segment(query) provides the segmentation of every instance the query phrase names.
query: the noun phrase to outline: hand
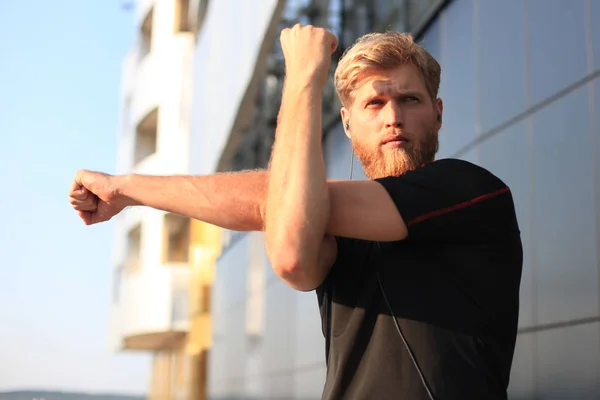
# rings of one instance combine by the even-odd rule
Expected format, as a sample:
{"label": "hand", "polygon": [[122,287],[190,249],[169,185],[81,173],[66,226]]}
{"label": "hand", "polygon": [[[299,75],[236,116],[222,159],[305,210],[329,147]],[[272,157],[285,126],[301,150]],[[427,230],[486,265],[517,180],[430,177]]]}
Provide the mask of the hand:
{"label": "hand", "polygon": [[337,49],[338,40],[334,34],[324,29],[308,25],[304,26],[298,24],[291,28],[287,28],[282,31],[280,38],[286,66],[286,73],[289,79],[300,84],[313,83],[317,83],[323,87],[327,79],[327,75],[331,64],[331,55]]}
{"label": "hand", "polygon": [[75,210],[77,210],[80,217],[86,225],[94,224],[110,220],[114,216],[123,210],[126,206],[130,205],[123,196],[119,196],[115,180],[121,178],[102,173],[84,170],[80,170],[76,174],[69,191],[70,202]]}

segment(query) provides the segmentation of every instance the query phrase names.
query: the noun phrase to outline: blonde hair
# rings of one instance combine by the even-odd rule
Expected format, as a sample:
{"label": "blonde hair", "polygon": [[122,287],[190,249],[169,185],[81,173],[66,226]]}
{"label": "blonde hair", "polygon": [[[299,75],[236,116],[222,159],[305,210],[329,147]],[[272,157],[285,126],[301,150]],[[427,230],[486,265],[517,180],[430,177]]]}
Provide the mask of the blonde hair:
{"label": "blonde hair", "polygon": [[422,47],[416,43],[410,34],[395,32],[387,32],[383,33],[373,33],[367,34],[358,39],[355,44],[345,51],[336,68],[334,80],[337,93],[343,105],[350,105],[353,100],[353,92],[359,79],[364,72],[370,70],[387,70],[409,62],[414,64],[422,73],[427,90],[433,102],[437,97],[440,81],[441,68],[438,62]]}

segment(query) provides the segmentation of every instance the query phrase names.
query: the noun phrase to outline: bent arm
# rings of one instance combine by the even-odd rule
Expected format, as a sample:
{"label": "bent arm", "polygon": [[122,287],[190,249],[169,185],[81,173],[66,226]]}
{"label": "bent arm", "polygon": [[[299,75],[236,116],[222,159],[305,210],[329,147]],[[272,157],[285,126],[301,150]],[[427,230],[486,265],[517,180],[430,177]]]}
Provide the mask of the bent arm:
{"label": "bent arm", "polygon": [[289,80],[283,92],[282,104],[272,155],[266,213],[266,226],[265,235],[268,255],[276,273],[292,287],[302,290],[310,290],[317,286],[324,278],[335,257],[334,241],[325,239],[325,232],[329,219],[330,201],[321,146],[321,89],[316,85],[299,86]]}

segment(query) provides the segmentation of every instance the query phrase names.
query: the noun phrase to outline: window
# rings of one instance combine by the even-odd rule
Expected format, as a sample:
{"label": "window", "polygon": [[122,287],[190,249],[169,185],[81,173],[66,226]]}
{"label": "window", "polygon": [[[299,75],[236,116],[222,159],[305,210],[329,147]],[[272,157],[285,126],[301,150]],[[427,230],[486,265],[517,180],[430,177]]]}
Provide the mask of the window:
{"label": "window", "polygon": [[177,0],[175,3],[175,32],[190,32],[191,30],[189,14],[190,6],[190,0]]}
{"label": "window", "polygon": [[211,301],[211,286],[207,284],[206,284],[202,286],[201,303],[202,301],[201,312],[204,313],[210,313]]}
{"label": "window", "polygon": [[150,155],[156,152],[157,148],[158,113],[158,108],[156,108],[148,114],[138,125],[136,131],[136,135],[134,155],[134,164],[138,163]]}
{"label": "window", "polygon": [[151,50],[152,39],[153,13],[154,9],[151,9],[146,16],[142,23],[139,40],[139,54],[140,60],[146,56]]}
{"label": "window", "polygon": [[164,235],[166,248],[164,255],[164,263],[187,263],[189,259],[190,231],[190,219],[176,214],[165,214],[164,229]]}
{"label": "window", "polygon": [[127,241],[127,252],[125,265],[125,269],[129,272],[131,272],[139,270],[141,265],[141,224],[139,224],[131,229],[128,234]]}

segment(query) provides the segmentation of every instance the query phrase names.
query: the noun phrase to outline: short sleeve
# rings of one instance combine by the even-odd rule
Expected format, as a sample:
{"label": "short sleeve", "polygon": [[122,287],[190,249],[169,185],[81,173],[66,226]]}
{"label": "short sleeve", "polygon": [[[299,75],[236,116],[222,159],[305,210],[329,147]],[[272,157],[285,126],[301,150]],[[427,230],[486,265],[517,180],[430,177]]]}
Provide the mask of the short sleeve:
{"label": "short sleeve", "polygon": [[512,231],[518,230],[510,189],[499,179],[486,170],[466,161],[454,159],[444,159],[427,164],[403,175],[376,179],[386,190],[392,199],[407,226],[409,238],[459,240],[484,238]]}
{"label": "short sleeve", "polygon": [[364,267],[367,263],[371,254],[373,242],[357,239],[338,236],[335,237],[337,248],[337,252],[336,259],[330,270],[329,274],[317,292],[323,291],[323,287],[335,279],[336,275],[340,273],[343,274],[347,281],[351,281],[356,277],[360,277],[364,271]]}
{"label": "short sleeve", "polygon": [[[324,281],[316,290],[320,306],[322,307],[328,290],[334,282],[339,290],[355,291],[355,286],[364,276],[372,250],[373,242],[358,239],[336,236],[337,252],[336,259]],[[338,281],[336,278],[339,274],[343,275],[344,279]]]}
{"label": "short sleeve", "polygon": [[[337,254],[336,259],[326,279],[316,290],[317,297],[322,320],[322,330],[326,340],[326,354],[328,353],[329,345],[328,333],[331,325],[332,299],[336,298],[343,304],[355,304],[358,296],[362,293],[361,286],[363,284],[365,273],[368,273],[369,258],[372,251],[373,242],[366,241],[358,239],[343,237],[335,237],[337,245]],[[338,325],[346,325],[340,321],[344,318],[337,315]],[[337,279],[338,275],[342,275],[343,279]]]}

